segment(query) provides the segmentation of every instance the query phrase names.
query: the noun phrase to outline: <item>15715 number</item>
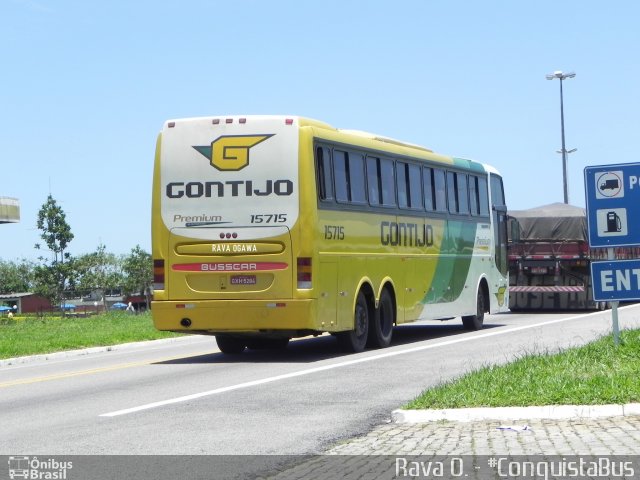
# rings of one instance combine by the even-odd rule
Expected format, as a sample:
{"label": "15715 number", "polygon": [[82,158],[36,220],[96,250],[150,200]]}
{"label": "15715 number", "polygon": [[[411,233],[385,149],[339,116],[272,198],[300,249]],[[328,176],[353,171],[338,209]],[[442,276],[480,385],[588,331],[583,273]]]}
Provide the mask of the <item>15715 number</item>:
{"label": "15715 number", "polygon": [[286,223],[287,219],[287,214],[259,214],[257,215],[251,215],[251,220],[250,220],[252,224],[273,223]]}
{"label": "15715 number", "polygon": [[325,225],[324,230],[324,235],[325,239],[330,240],[344,240],[345,237],[344,226]]}

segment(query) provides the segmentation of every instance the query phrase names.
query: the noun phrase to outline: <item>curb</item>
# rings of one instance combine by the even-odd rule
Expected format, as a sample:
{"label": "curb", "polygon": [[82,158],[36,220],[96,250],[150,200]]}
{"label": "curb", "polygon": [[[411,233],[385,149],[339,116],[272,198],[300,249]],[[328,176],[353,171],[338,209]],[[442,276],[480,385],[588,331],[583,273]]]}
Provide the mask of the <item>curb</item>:
{"label": "curb", "polygon": [[556,419],[589,418],[636,415],[640,415],[640,402],[622,405],[563,405],[519,407],[483,408],[468,408],[433,410],[394,410],[391,415],[392,423],[424,423],[442,421],[470,422],[488,420],[540,419]]}
{"label": "curb", "polygon": [[57,360],[86,355],[98,353],[131,349],[147,345],[159,345],[184,341],[194,338],[194,335],[187,335],[177,337],[120,344],[104,346],[91,347],[83,349],[71,350],[26,356],[16,357],[0,360],[0,368],[8,366],[27,364],[32,362]]}

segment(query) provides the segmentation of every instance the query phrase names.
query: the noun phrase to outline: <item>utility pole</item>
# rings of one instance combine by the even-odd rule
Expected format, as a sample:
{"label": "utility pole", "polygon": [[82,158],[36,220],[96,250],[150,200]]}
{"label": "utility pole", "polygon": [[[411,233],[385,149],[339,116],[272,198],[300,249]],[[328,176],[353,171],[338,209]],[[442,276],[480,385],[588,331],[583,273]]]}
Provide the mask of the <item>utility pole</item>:
{"label": "utility pole", "polygon": [[563,166],[563,181],[564,201],[565,205],[569,203],[568,186],[567,173],[568,153],[573,153],[578,149],[573,149],[569,151],[566,150],[565,143],[564,117],[563,98],[563,80],[569,78],[573,78],[577,75],[573,72],[565,73],[561,71],[555,71],[554,73],[546,75],[547,80],[560,79],[560,102],[561,124],[561,150]]}

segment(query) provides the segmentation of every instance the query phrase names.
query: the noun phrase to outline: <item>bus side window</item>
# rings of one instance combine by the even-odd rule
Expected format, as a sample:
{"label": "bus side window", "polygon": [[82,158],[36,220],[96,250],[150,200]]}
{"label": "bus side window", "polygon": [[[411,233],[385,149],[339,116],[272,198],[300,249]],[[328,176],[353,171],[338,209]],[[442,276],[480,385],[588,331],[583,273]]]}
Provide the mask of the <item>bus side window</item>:
{"label": "bus side window", "polygon": [[396,163],[398,203],[399,207],[405,209],[422,209],[422,191],[420,169],[417,165],[401,162]]}
{"label": "bus side window", "polygon": [[380,162],[379,158],[367,156],[366,161],[368,197],[370,205],[375,206],[382,204],[381,190],[382,191],[381,185]]}
{"label": "bus side window", "polygon": [[393,161],[388,159],[383,159],[376,157],[367,157],[366,161],[367,165],[367,187],[369,194],[369,202],[371,206],[378,206],[395,207],[395,186]]}
{"label": "bus side window", "polygon": [[456,180],[456,176],[455,172],[447,172],[446,176],[447,180],[447,190],[449,213],[458,213],[459,210],[458,199]]}
{"label": "bus side window", "polygon": [[423,167],[423,182],[424,204],[427,211],[431,211],[435,210],[435,193],[433,175],[433,169],[429,167]]}
{"label": "bus side window", "polygon": [[477,216],[486,216],[489,214],[487,182],[486,177],[481,177],[474,175],[469,175],[469,188],[470,210],[472,215]]}
{"label": "bus side window", "polygon": [[502,181],[501,177],[497,175],[491,175],[491,200],[492,205],[501,207],[505,205],[505,199]]}
{"label": "bus side window", "polygon": [[487,185],[487,181],[486,177],[478,178],[478,187],[479,209],[479,213],[484,216],[489,215],[489,201]]}
{"label": "bus side window", "polygon": [[382,205],[389,207],[396,207],[396,197],[395,186],[396,184],[394,176],[394,162],[389,159],[380,159],[381,186],[382,188]]}
{"label": "bus side window", "polygon": [[366,197],[364,163],[364,156],[360,153],[352,152],[348,152],[349,168],[350,197],[351,203],[366,204],[367,200]]}
{"label": "bus side window", "polygon": [[409,205],[411,209],[424,209],[423,200],[421,170],[418,165],[410,164],[408,166],[408,171],[409,197],[410,203]]}
{"label": "bus side window", "polygon": [[401,162],[396,163],[397,192],[398,202],[398,206],[403,209],[408,209],[410,204],[409,195],[408,172],[407,170],[408,164]]}
{"label": "bus side window", "polygon": [[468,215],[469,213],[468,185],[467,176],[465,173],[456,173],[457,180],[458,196],[458,204],[459,206],[458,213]]}
{"label": "bus side window", "polygon": [[333,150],[333,169],[335,181],[335,191],[336,199],[338,202],[349,203],[348,167],[346,152],[337,150]]}
{"label": "bus side window", "polygon": [[446,212],[447,210],[446,182],[445,175],[445,171],[441,169],[435,168],[433,171],[433,184],[434,188],[435,210],[439,212]]}
{"label": "bus side window", "polygon": [[469,213],[467,178],[466,174],[455,172],[447,172],[447,192],[449,204],[449,213],[465,214],[465,215]]}
{"label": "bus side window", "polygon": [[469,181],[469,203],[470,211],[471,215],[476,216],[480,215],[479,214],[478,187],[478,182],[479,178],[473,174],[468,177]]}
{"label": "bus side window", "polygon": [[333,192],[331,172],[330,149],[326,147],[317,147],[316,152],[317,177],[318,187],[318,193],[320,200],[333,200]]}

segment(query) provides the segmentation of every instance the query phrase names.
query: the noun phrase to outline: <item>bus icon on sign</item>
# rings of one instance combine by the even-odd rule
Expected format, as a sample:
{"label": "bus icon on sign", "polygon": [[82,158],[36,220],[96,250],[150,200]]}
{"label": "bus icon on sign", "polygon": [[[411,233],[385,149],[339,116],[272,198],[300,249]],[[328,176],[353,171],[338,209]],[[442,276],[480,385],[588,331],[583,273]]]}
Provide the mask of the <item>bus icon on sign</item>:
{"label": "bus icon on sign", "polygon": [[29,464],[30,458],[26,456],[10,456],[8,460],[9,470],[9,476],[11,480],[18,478],[22,478],[29,479]]}
{"label": "bus icon on sign", "polygon": [[611,172],[605,172],[595,176],[595,195],[597,199],[618,198],[624,198],[623,171],[613,171]]}

